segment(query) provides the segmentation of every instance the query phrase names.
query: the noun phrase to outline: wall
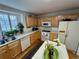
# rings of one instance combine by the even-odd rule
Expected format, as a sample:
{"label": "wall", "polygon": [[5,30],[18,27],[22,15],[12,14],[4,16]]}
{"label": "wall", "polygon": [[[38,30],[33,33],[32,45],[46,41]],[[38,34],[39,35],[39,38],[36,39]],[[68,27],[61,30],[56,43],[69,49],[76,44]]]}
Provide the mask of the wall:
{"label": "wall", "polygon": [[61,15],[70,14],[79,13],[79,8],[75,8],[75,9],[64,10],[52,12],[41,14],[38,16],[52,16]]}
{"label": "wall", "polygon": [[[32,14],[24,11],[23,11],[10,7],[0,4],[0,11],[3,12],[16,14],[21,15],[21,22],[23,23],[24,27],[24,31],[28,30],[27,29],[25,20],[25,16],[29,16],[27,15]],[[18,21],[19,21],[19,20],[18,19]]]}

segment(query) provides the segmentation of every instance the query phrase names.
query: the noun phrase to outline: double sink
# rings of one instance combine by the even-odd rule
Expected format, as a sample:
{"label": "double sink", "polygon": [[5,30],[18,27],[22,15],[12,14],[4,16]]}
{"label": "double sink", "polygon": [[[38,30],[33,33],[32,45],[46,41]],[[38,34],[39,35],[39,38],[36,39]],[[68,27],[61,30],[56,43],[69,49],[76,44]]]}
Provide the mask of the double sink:
{"label": "double sink", "polygon": [[5,44],[5,43],[16,39],[14,36],[12,37],[11,37],[7,39],[3,38],[5,39],[0,39],[0,45]]}

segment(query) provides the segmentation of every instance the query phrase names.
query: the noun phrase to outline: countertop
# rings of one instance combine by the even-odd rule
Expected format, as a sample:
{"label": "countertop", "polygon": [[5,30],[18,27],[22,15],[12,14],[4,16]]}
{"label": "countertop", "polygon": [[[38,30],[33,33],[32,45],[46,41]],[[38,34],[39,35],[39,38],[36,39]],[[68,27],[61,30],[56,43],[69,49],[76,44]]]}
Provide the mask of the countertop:
{"label": "countertop", "polygon": [[[48,42],[48,43],[53,44],[56,49],[58,50],[59,54],[59,59],[69,59],[69,58],[66,47],[64,44],[61,44],[61,46],[56,46],[56,43],[51,41]],[[44,56],[43,56],[46,44],[47,44],[47,42],[45,41],[35,54],[32,58],[33,59],[44,59]]]}
{"label": "countertop", "polygon": [[58,33],[58,28],[56,27],[46,27],[48,28],[42,27],[38,27],[40,31],[45,30],[49,30],[49,31]]}
{"label": "countertop", "polygon": [[4,46],[13,42],[21,39],[22,38],[35,32],[38,31],[38,30],[34,31],[27,31],[22,34],[16,35],[15,37],[17,38],[15,40],[11,40],[5,43],[0,45],[0,47]]}

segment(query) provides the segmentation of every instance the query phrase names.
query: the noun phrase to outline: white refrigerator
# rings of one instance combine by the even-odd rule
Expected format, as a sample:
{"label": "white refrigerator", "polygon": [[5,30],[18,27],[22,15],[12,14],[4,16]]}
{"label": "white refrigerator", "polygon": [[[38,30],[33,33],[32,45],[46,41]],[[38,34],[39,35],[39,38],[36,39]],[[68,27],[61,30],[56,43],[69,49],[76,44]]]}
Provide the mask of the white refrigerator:
{"label": "white refrigerator", "polygon": [[74,51],[72,52],[77,52],[78,55],[77,49],[78,50],[79,36],[79,21],[61,21],[59,24],[59,28],[58,37],[62,42],[63,43],[65,44],[68,49]]}

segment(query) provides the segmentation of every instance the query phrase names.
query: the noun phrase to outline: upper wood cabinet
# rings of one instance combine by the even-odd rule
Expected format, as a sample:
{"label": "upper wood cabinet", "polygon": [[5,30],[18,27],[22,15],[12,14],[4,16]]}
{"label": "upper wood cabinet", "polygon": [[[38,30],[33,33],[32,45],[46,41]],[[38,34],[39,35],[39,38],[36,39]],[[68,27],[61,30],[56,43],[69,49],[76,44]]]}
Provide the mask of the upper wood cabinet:
{"label": "upper wood cabinet", "polygon": [[38,40],[42,39],[41,38],[41,34],[38,30],[37,32],[34,32],[34,33],[30,35],[30,39],[31,43],[32,44]]}
{"label": "upper wood cabinet", "polygon": [[71,14],[67,15],[63,15],[64,18],[69,18],[73,20],[76,20],[78,18],[79,14]]}
{"label": "upper wood cabinet", "polygon": [[42,22],[47,22],[47,21],[51,22],[51,17],[42,17],[42,21],[41,19]]}
{"label": "upper wood cabinet", "polygon": [[41,23],[44,22],[51,22],[51,17],[42,17],[41,19]]}
{"label": "upper wood cabinet", "polygon": [[9,44],[8,45],[9,50],[12,58],[13,58],[21,52],[21,45],[20,40],[18,40],[14,42]]}
{"label": "upper wood cabinet", "polygon": [[42,20],[39,16],[38,18],[38,26],[41,26],[41,21],[42,23],[41,19]]}
{"label": "upper wood cabinet", "polygon": [[33,17],[33,26],[38,26],[38,17],[34,16],[36,17]]}
{"label": "upper wood cabinet", "polygon": [[59,18],[58,20],[57,16],[52,16],[52,27],[58,27],[59,25]]}
{"label": "upper wood cabinet", "polygon": [[52,16],[48,17],[40,17],[38,20],[38,26],[41,26],[42,22],[51,22],[52,27],[58,27],[59,25],[59,21],[56,16]]}
{"label": "upper wood cabinet", "polygon": [[26,26],[29,27],[37,26],[38,25],[38,21],[36,16],[27,16],[26,19]]}
{"label": "upper wood cabinet", "polygon": [[67,14],[63,15],[53,16],[48,16],[38,17],[38,26],[41,26],[42,22],[50,21],[53,28],[54,27],[58,27],[59,26],[59,22],[64,19],[67,18],[69,18],[73,20],[77,20],[79,16],[79,14]]}
{"label": "upper wood cabinet", "polygon": [[34,19],[30,16],[27,16],[26,19],[26,26],[29,27],[33,26],[33,20],[31,19]]}
{"label": "upper wood cabinet", "polygon": [[2,46],[4,47],[0,47],[0,59],[11,59],[11,55],[10,54],[7,46]]}
{"label": "upper wood cabinet", "polygon": [[51,16],[49,17],[38,17],[38,26],[42,26],[42,22],[51,22],[51,18],[52,20]]}

